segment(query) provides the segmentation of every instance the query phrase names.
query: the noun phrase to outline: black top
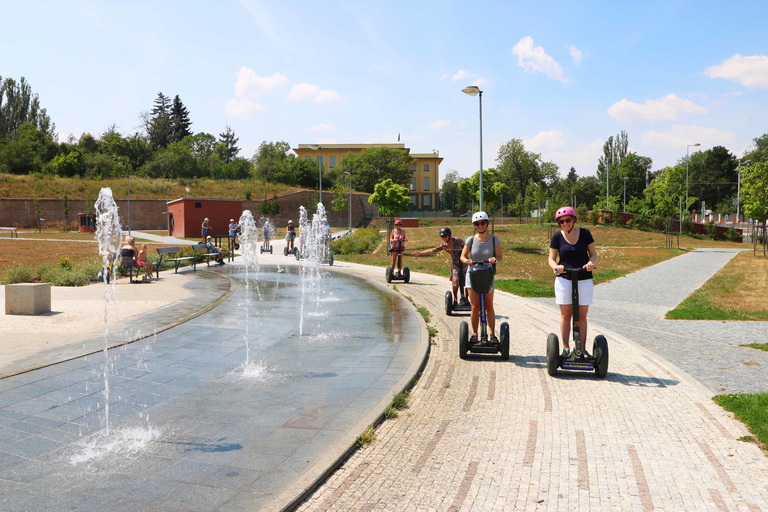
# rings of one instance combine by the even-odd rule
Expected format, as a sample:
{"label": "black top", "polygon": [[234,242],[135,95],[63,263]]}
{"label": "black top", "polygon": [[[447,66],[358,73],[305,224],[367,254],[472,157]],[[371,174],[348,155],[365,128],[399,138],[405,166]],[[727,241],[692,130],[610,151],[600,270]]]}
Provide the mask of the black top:
{"label": "black top", "polygon": [[[587,228],[580,228],[578,241],[573,245],[566,241],[561,231],[557,231],[551,239],[550,248],[559,250],[559,264],[567,268],[578,268],[582,267],[589,262],[589,257],[588,246],[595,241]],[[583,271],[581,279],[593,279],[592,272]],[[557,275],[569,280],[573,279],[570,273],[562,273]]]}

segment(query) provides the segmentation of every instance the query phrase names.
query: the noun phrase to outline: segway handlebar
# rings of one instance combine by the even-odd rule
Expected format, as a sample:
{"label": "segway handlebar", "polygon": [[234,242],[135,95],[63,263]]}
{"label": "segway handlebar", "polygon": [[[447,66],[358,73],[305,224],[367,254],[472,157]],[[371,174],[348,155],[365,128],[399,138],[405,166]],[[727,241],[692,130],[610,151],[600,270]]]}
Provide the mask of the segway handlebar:
{"label": "segway handlebar", "polygon": [[491,267],[494,275],[496,272],[496,263],[491,264],[488,260],[478,261],[474,261],[474,259],[471,263],[471,265],[481,265]]}
{"label": "segway handlebar", "polygon": [[564,268],[563,273],[574,274],[578,277],[582,275],[587,272],[588,272],[585,268],[581,267],[573,268],[567,267],[569,268]]}

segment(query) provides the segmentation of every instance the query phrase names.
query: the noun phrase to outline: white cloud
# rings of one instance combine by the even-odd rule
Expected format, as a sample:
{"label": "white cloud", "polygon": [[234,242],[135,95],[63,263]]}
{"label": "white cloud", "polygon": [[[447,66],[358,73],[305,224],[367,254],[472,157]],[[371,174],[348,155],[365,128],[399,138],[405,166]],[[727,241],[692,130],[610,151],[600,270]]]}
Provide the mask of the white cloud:
{"label": "white cloud", "polygon": [[451,76],[451,81],[457,81],[461,79],[469,77],[474,75],[463,69],[460,69],[459,71]]}
{"label": "white cloud", "polygon": [[439,129],[448,128],[453,126],[451,121],[449,120],[437,120],[430,123],[430,126],[434,129]]}
{"label": "white cloud", "polygon": [[257,75],[254,70],[243,66],[237,74],[237,80],[235,86],[235,95],[240,98],[258,97],[276,87],[288,84],[288,79],[284,76],[278,73],[267,77],[262,77]]}
{"label": "white cloud", "polygon": [[702,115],[708,113],[708,109],[689,100],[683,99],[673,93],[657,100],[647,100],[642,104],[631,102],[625,98],[608,108],[607,113],[612,117],[624,122],[646,122],[651,123],[659,121],[673,121],[678,120],[687,115]]}
{"label": "white cloud", "polygon": [[579,65],[582,59],[583,55],[582,51],[574,45],[570,45],[568,48],[569,53],[571,56],[575,65]]}
{"label": "white cloud", "polygon": [[564,84],[568,84],[570,80],[565,74],[562,67],[550,56],[549,56],[541,46],[534,47],[534,42],[531,36],[525,36],[512,48],[512,53],[518,57],[518,66],[534,74],[538,72],[542,73],[550,79],[559,81]]}
{"label": "white cloud", "polygon": [[243,120],[249,119],[252,113],[264,109],[264,105],[252,101],[247,99],[242,100],[229,100],[225,106],[225,112],[230,116]]}
{"label": "white cloud", "polygon": [[443,80],[450,77],[451,81],[456,81],[464,79],[468,79],[475,78],[471,85],[481,86],[487,84],[487,80],[475,73],[462,69],[460,69],[457,73],[453,74],[448,73],[441,76]]}
{"label": "white cloud", "polygon": [[712,147],[717,145],[724,146],[728,148],[733,147],[737,138],[735,133],[733,132],[691,125],[683,125],[677,124],[664,131],[650,131],[641,135],[641,139],[644,145],[649,146],[672,148],[682,151],[688,145],[696,143],[700,143],[702,148]]}
{"label": "white cloud", "polygon": [[527,150],[533,151],[538,153],[549,150],[554,150],[562,147],[567,143],[563,132],[559,130],[553,129],[554,130],[544,131],[539,133],[530,139],[526,139],[523,141]]}
{"label": "white cloud", "polygon": [[310,131],[315,132],[330,132],[337,131],[337,126],[335,125],[330,125],[326,123],[321,123],[317,125],[310,128]]}
{"label": "white cloud", "polygon": [[318,103],[322,103],[341,100],[341,96],[336,91],[328,90],[321,90],[319,86],[307,83],[300,84],[294,85],[291,91],[287,96],[290,99],[297,101],[310,100]]}
{"label": "white cloud", "polygon": [[726,60],[721,64],[708,67],[703,71],[704,75],[713,78],[722,78],[739,82],[743,85],[750,88],[757,87],[764,88],[768,88],[768,56],[763,55],[747,56],[742,56],[736,53],[734,56]]}

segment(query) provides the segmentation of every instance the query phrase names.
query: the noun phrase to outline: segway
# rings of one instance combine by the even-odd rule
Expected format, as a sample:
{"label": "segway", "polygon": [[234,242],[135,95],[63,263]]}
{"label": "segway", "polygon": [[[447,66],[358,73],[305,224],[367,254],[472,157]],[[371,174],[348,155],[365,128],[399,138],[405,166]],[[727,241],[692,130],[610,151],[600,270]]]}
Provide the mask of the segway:
{"label": "segway", "polygon": [[[273,252],[273,248],[271,244],[270,244],[268,250],[264,248],[263,244],[260,248],[260,253],[269,252],[267,253],[272,254]],[[285,254],[287,257],[287,245],[286,248],[286,254]]]}
{"label": "segway", "polygon": [[599,335],[594,338],[592,356],[586,356],[582,349],[582,345],[580,333],[579,303],[578,280],[583,279],[587,271],[582,268],[565,268],[564,272],[570,273],[572,277],[572,303],[573,307],[572,318],[572,327],[575,350],[571,350],[567,358],[563,358],[559,350],[559,339],[556,334],[550,333],[547,340],[547,371],[550,376],[556,375],[559,367],[567,370],[594,371],[597,377],[603,378],[607,375],[609,360],[609,354],[607,340],[603,335]]}
{"label": "segway", "polygon": [[471,312],[471,305],[467,298],[464,286],[460,286],[460,299],[458,303],[454,303],[452,291],[446,291],[445,296],[445,311],[447,316],[450,316],[454,313],[467,312]]}
{"label": "segway", "polygon": [[[396,280],[401,280],[405,282],[403,283],[408,283],[410,279],[410,271],[408,267],[403,268],[402,273],[399,271],[395,271],[392,267],[388,266],[385,273],[387,283],[391,283],[391,281]],[[397,268],[402,268],[402,256],[404,249],[402,241],[398,241],[401,247],[400,251],[397,256]]]}
{"label": "segway", "polygon": [[469,341],[469,325],[465,320],[460,323],[459,355],[461,359],[466,359],[468,352],[475,353],[489,353],[493,354],[500,352],[502,361],[509,360],[509,326],[507,322],[503,322],[500,327],[498,344],[489,341],[487,330],[487,321],[485,303],[485,295],[491,291],[494,280],[494,268],[486,261],[483,262],[474,262],[469,268],[472,289],[479,294],[480,308],[480,336],[476,344]]}

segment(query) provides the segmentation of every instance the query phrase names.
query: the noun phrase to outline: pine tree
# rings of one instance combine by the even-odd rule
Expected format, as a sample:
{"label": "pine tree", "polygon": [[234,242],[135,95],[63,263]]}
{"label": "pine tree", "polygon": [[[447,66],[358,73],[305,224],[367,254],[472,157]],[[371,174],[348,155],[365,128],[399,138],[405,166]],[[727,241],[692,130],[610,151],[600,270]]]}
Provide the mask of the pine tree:
{"label": "pine tree", "polygon": [[171,110],[171,103],[170,98],[159,92],[151,112],[151,116],[148,122],[147,130],[151,146],[155,149],[164,148],[168,146],[172,139]]}
{"label": "pine tree", "polygon": [[171,137],[171,141],[179,142],[192,133],[189,129],[192,123],[189,118],[189,112],[180,99],[179,95],[176,95],[170,110],[170,123],[172,132]]}
{"label": "pine tree", "polygon": [[236,157],[240,150],[236,145],[240,138],[236,138],[234,132],[228,124],[226,127],[226,131],[220,134],[219,145],[218,143],[220,157],[225,163],[229,163]]}

